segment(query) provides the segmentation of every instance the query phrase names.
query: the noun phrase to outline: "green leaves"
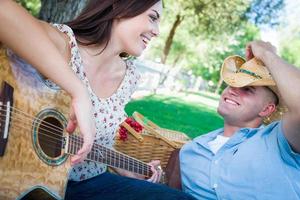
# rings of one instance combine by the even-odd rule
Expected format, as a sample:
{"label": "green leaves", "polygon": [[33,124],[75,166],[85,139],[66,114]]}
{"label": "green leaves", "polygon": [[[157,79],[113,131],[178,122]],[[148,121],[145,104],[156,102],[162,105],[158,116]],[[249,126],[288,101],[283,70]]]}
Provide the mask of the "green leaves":
{"label": "green leaves", "polygon": [[[244,50],[245,46],[249,41],[259,38],[259,26],[267,24],[274,24],[276,16],[283,6],[283,0],[232,0],[228,1],[210,0],[164,0],[165,6],[164,14],[161,26],[161,37],[152,45],[156,47],[150,49],[150,54],[156,58],[160,56],[163,63],[166,58],[166,64],[179,66],[186,71],[192,70],[193,74],[217,84],[219,79],[219,70],[224,59],[228,56],[233,54],[244,55]],[[179,25],[174,29],[178,15],[182,19]]]}
{"label": "green leaves", "polygon": [[38,16],[41,5],[41,4],[40,0],[16,0],[16,2],[18,2],[20,4],[29,11],[32,15],[37,16]]}

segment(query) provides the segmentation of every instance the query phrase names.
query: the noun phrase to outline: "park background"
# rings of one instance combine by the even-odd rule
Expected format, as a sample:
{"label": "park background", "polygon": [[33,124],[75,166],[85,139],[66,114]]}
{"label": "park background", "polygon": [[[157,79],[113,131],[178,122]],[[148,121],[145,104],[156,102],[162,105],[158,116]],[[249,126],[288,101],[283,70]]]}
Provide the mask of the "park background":
{"label": "park background", "polygon": [[[138,89],[133,95],[133,99],[125,108],[129,116],[136,110],[160,126],[170,129],[181,131],[193,138],[222,126],[223,122],[221,117],[217,114],[216,110],[220,93],[225,86],[218,74],[223,61],[227,56],[234,55],[244,56],[245,45],[250,41],[260,39],[270,42],[277,47],[278,54],[293,65],[300,66],[300,1],[296,0],[229,0],[225,1],[215,0],[164,0],[164,12],[161,21],[159,38],[155,39],[141,57],[133,58],[141,74],[141,79]],[[62,23],[73,19],[85,6],[88,0],[16,0],[36,17],[49,22]],[[21,24],[23,19],[19,19]]]}

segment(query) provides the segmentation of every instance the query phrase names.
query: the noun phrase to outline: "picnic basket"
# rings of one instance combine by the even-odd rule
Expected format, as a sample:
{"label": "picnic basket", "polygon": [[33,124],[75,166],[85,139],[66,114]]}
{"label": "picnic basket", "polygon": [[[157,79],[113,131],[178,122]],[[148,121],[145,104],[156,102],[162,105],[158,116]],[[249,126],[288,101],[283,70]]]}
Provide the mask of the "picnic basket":
{"label": "picnic basket", "polygon": [[144,127],[152,128],[153,129],[158,133],[166,138],[167,138],[170,140],[175,141],[179,143],[183,143],[183,144],[190,140],[190,139],[185,133],[178,131],[163,128],[159,126],[152,121],[136,111],[132,114],[132,115],[134,119]]}
{"label": "picnic basket", "polygon": [[[187,140],[180,140],[180,137],[177,137],[174,139],[165,136],[173,132],[177,134],[181,133],[176,131],[165,129],[159,128],[158,125],[155,129],[154,127],[142,124],[133,116],[135,120],[143,126],[143,130],[139,133],[132,128],[128,123],[124,122],[120,125],[124,127],[128,132],[127,139],[124,141],[117,137],[114,145],[115,149],[133,157],[140,160],[148,163],[152,160],[160,160],[162,168],[165,169],[167,165],[170,156],[173,151],[182,147],[182,146]],[[143,117],[140,114],[139,117]],[[168,134],[165,132],[169,132]]]}

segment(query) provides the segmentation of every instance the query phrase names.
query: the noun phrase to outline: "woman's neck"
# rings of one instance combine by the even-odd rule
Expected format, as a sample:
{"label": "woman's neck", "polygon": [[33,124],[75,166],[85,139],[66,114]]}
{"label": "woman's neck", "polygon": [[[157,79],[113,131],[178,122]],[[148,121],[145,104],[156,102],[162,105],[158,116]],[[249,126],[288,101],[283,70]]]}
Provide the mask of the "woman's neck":
{"label": "woman's neck", "polygon": [[116,69],[113,67],[116,67],[120,65],[121,61],[121,59],[119,55],[120,54],[120,50],[119,50],[111,44],[109,43],[106,47],[103,45],[88,45],[90,46],[79,45],[80,53],[83,59],[83,60],[87,66],[93,66],[93,71],[98,72],[96,71],[110,70],[114,71]]}

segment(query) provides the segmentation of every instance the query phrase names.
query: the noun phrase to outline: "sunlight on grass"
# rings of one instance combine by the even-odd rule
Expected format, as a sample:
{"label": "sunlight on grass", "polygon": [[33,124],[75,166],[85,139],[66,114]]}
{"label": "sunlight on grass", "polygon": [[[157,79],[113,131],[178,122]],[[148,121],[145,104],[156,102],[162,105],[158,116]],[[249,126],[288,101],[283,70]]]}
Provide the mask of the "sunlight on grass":
{"label": "sunlight on grass", "polygon": [[169,96],[156,95],[153,95],[142,98],[144,99],[135,100],[129,103],[126,107],[126,112],[130,115],[135,111],[139,112],[155,123],[162,127],[175,130],[181,131],[185,133],[192,138],[206,133],[217,128],[221,127],[223,124],[222,118],[218,115],[215,108],[209,107],[203,104],[199,103],[192,103],[188,101],[184,98]]}

